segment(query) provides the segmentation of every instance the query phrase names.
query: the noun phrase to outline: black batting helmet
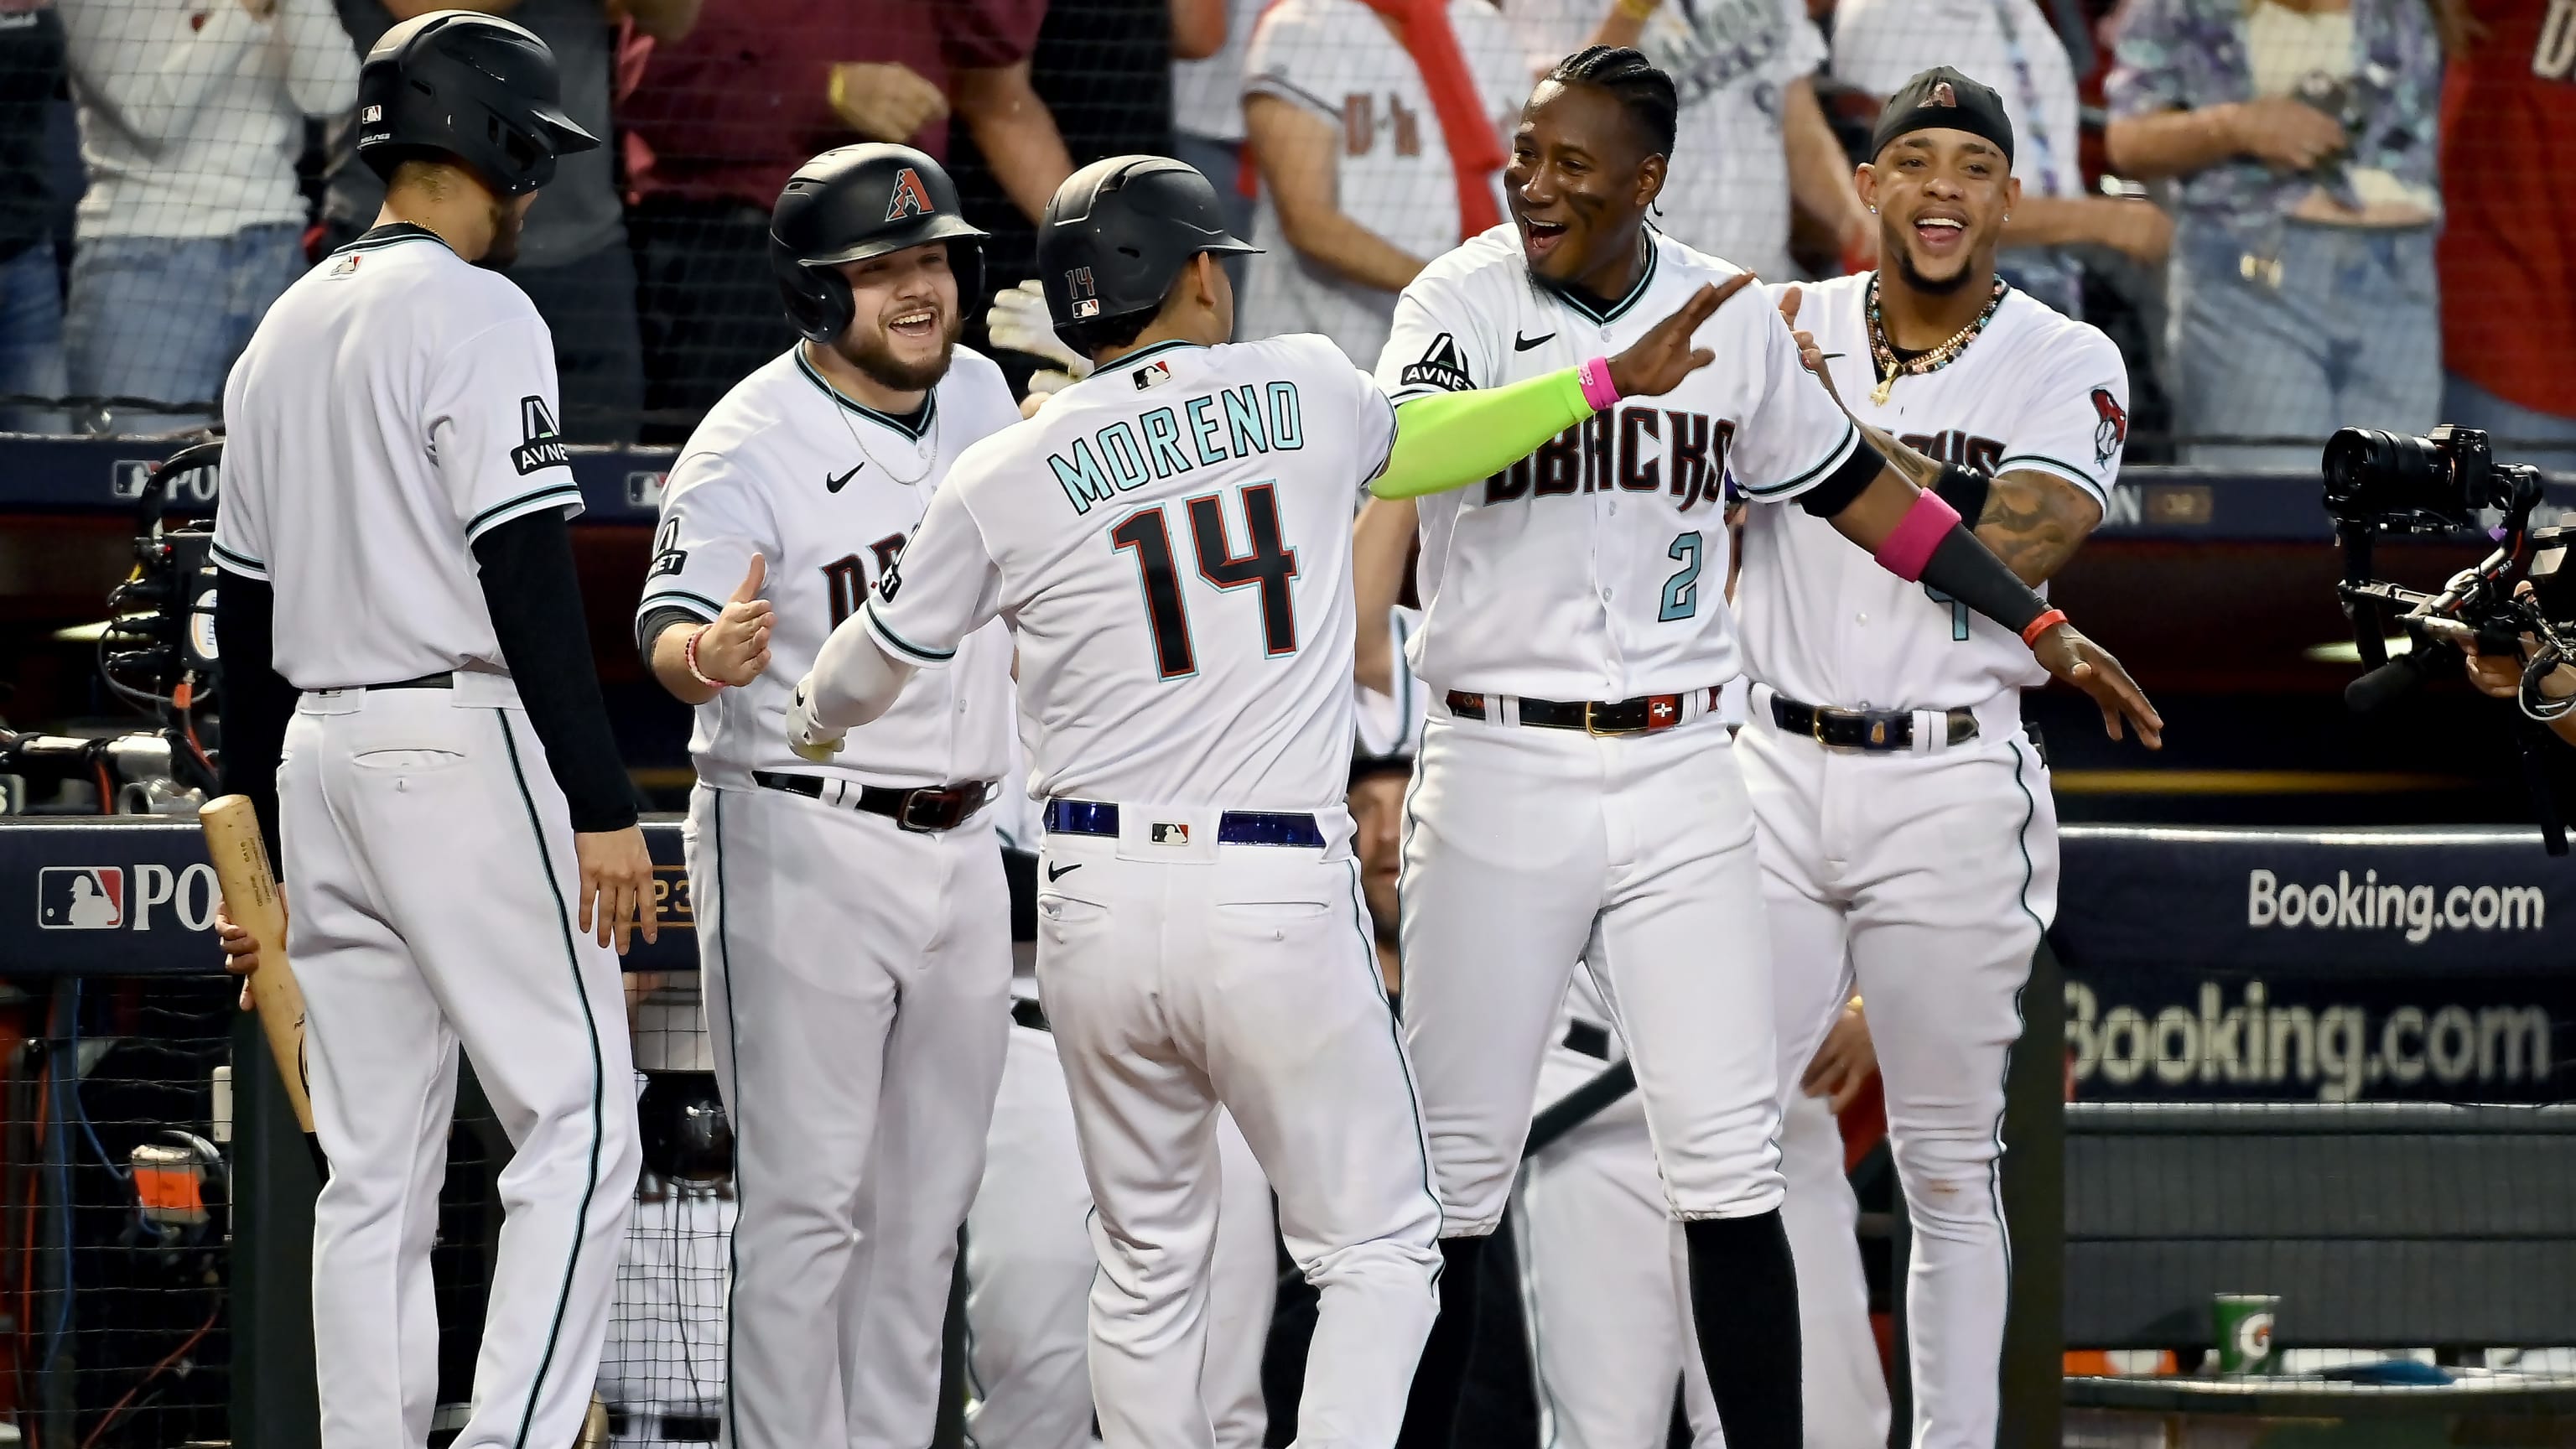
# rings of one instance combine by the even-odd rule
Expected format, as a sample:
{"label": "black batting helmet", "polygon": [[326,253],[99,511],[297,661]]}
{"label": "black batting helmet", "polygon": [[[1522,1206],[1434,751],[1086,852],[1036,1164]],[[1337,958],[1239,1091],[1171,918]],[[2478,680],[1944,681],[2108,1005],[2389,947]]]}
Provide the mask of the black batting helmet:
{"label": "black batting helmet", "polygon": [[500,197],[513,197],[536,190],[552,180],[558,156],[596,148],[601,142],[561,109],[558,70],[549,47],[533,33],[509,21],[467,11],[436,11],[399,24],[386,32],[362,63],[358,85],[357,154],[387,181],[404,159],[436,157],[460,161]]}
{"label": "black batting helmet", "polygon": [[792,176],[774,206],[770,232],[771,256],[789,318],[806,338],[828,344],[843,334],[853,317],[852,289],[836,266],[942,240],[950,242],[951,265],[958,273],[961,308],[972,304],[981,287],[981,241],[988,235],[963,219],[955,185],[936,161],[916,149],[883,142],[840,147],[813,157]]}
{"label": "black batting helmet", "polygon": [[712,1071],[656,1071],[647,1073],[648,1082],[637,1103],[641,1157],[648,1170],[666,1181],[714,1181],[733,1172],[734,1139]]}
{"label": "black batting helmet", "polygon": [[1193,167],[1165,156],[1133,155],[1103,159],[1078,170],[1055,191],[1037,231],[1037,264],[1055,332],[1080,351],[1075,333],[1087,324],[1158,308],[1187,263],[1200,252],[1223,256],[1257,253],[1262,250],[1228,234],[1222,206],[1210,181]]}

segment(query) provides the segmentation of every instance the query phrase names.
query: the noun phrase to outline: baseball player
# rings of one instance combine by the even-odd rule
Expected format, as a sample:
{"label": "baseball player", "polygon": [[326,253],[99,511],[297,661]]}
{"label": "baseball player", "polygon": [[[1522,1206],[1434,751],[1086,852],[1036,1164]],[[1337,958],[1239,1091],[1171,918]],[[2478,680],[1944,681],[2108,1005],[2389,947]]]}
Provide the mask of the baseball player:
{"label": "baseball player", "polygon": [[[1750,805],[1715,700],[1740,663],[1724,592],[1728,545],[1717,497],[1730,476],[1757,503],[1796,502],[1908,581],[1921,580],[2008,626],[2050,671],[2092,692],[2116,732],[2125,718],[2151,737],[2157,718],[2123,671],[1976,541],[1945,502],[1889,467],[1803,366],[1791,334],[1768,307],[1719,306],[1745,275],[1645,227],[1673,140],[1672,80],[1632,51],[1591,48],[1560,62],[1524,107],[1506,185],[1514,219],[1437,260],[1405,291],[1378,378],[1400,405],[1402,444],[1375,492],[1419,499],[1425,619],[1408,652],[1436,701],[1410,806],[1404,873],[1404,1012],[1443,1202],[1443,1309],[1417,1375],[1407,1443],[1445,1444],[1466,1359],[1477,1251],[1498,1220],[1513,1178],[1552,1022],[1576,959],[1586,963],[1630,1052],[1672,1212],[1683,1221],[1700,1351],[1730,1446],[1760,1449],[1800,1443],[1798,1308],[1775,1149],[1781,1076]],[[1447,442],[1437,467],[1408,467],[1407,446]]]}
{"label": "baseball player", "polygon": [[362,64],[357,152],[389,182],[380,224],[297,280],[265,316],[226,384],[227,460],[214,542],[226,679],[226,772],[236,788],[260,789],[273,770],[317,1133],[332,1169],[315,1208],[313,1300],[322,1444],[336,1449],[420,1443],[428,1436],[439,1377],[439,1328],[430,1264],[460,1044],[514,1148],[464,1447],[570,1444],[588,1411],[639,1163],[628,1038],[617,963],[652,873],[591,664],[566,522],[581,501],[556,429],[556,381],[549,332],[529,300],[496,271],[559,155],[599,144],[561,112],[554,58],[535,36],[503,20],[448,10],[394,26]]}
{"label": "baseball player", "polygon": [[[1674,1384],[1679,1379],[1695,1444],[1722,1443],[1713,1400],[1694,1352],[1680,1230],[1669,1221],[1642,1106],[1632,1089],[1563,1131],[1552,1146],[1530,1152],[1513,1199],[1514,1234],[1542,1443],[1573,1449],[1656,1449],[1667,1441]],[[1846,1175],[1836,1114],[1870,1075],[1867,1031],[1856,1008],[1785,1103],[1782,1126],[1783,1220],[1797,1266],[1807,1442],[1816,1449],[1877,1449],[1885,1444],[1889,1405],[1855,1239],[1858,1208]],[[1362,765],[1355,765],[1354,810],[1368,845],[1360,771],[1373,782],[1394,754],[1408,770],[1430,708],[1401,651],[1421,616],[1405,606],[1371,609],[1396,593],[1415,519],[1410,500],[1376,499],[1365,508],[1354,532],[1356,595],[1363,611],[1356,652]],[[1533,1124],[1625,1060],[1625,1050],[1589,974],[1576,971],[1541,1070]],[[1399,929],[1393,846],[1382,865],[1362,849],[1371,913],[1385,941]]]}
{"label": "baseball player", "polygon": [[1228,345],[1234,307],[1220,258],[1242,253],[1205,178],[1167,158],[1126,155],[1086,165],[1057,191],[1038,233],[1039,271],[1064,339],[1098,366],[1029,421],[973,449],[940,489],[898,568],[826,647],[789,716],[790,737],[810,750],[879,715],[917,669],[949,670],[961,641],[997,615],[1013,624],[1045,826],[1037,969],[1094,1200],[1091,1377],[1103,1441],[1122,1446],[1210,1446],[1199,1382],[1218,1201],[1215,1110],[1227,1107],[1273,1185],[1289,1249],[1321,1297],[1299,1417],[1301,1443],[1387,1444],[1395,1438],[1412,1363],[1435,1310],[1437,1214],[1403,1049],[1371,960],[1342,791],[1352,742],[1350,524],[1353,498],[1388,459],[1393,413],[1365,376],[1318,337]]}
{"label": "baseball player", "polygon": [[1501,134],[1526,91],[1530,72],[1509,29],[1485,0],[1412,7],[1415,18],[1398,27],[1366,0],[1280,0],[1262,11],[1245,60],[1242,106],[1251,147],[1263,175],[1255,233],[1287,244],[1249,265],[1240,318],[1242,336],[1256,338],[1295,332],[1321,332],[1351,357],[1373,357],[1385,340],[1398,291],[1429,259],[1500,218]]}
{"label": "baseball player", "polygon": [[[1819,1036],[1856,978],[1876,1024],[1892,1148],[1914,1228],[1908,1309],[1917,1446],[1993,1445],[2009,1259],[1996,1185],[2007,1053],[2020,1033],[2018,995],[2057,898],[2057,848],[2046,766],[2020,723],[2019,692],[2046,679],[2019,642],[1942,594],[1864,567],[1810,518],[1756,508],[1747,519],[1738,600],[1754,694],[1743,745],[1759,835],[1786,1059]],[[1994,91],[1951,68],[1917,74],[1883,109],[1858,189],[1880,218],[1885,269],[1788,292],[1781,303],[1875,442],[1944,498],[2025,581],[2037,586],[2063,566],[2100,517],[2126,441],[2127,377],[2111,342],[1995,280],[1993,259],[2016,197],[2013,130]]]}
{"label": "baseball player", "polygon": [[985,234],[964,222],[951,179],[923,152],[868,143],[822,153],[794,173],[772,212],[772,260],[799,343],[736,385],[696,429],[671,472],[637,619],[637,642],[664,688],[698,709],[691,748],[698,775],[686,828],[717,1073],[739,1136],[727,1441],[743,1449],[918,1445],[930,1439],[956,1232],[974,1195],[1009,1022],[1008,899],[988,806],[1008,765],[1013,719],[1010,640],[999,626],[960,640],[953,667],[922,679],[844,750],[816,761],[791,754],[781,730],[792,682],[894,562],[947,471],[971,444],[1018,420],[1017,406],[994,363],[955,344]]}

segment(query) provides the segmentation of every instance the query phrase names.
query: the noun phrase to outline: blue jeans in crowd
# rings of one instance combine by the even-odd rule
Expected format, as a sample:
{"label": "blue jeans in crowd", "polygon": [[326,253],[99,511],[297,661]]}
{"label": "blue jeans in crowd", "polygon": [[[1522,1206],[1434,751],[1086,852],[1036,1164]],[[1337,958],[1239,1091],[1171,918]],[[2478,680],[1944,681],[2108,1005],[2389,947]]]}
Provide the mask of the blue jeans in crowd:
{"label": "blue jeans in crowd", "polygon": [[[0,264],[0,397],[60,398],[66,389],[61,281],[50,241],[30,246]],[[0,403],[0,431],[37,433],[60,432],[67,426],[60,411],[26,404]]]}
{"label": "blue jeans in crowd", "polygon": [[2171,382],[2184,463],[2217,468],[2318,468],[2325,438],[2342,426],[2361,426],[2418,434],[2435,423],[2442,397],[2441,344],[2432,227],[2360,228],[2275,220],[2240,223],[2187,215],[2178,222],[2169,275]]}
{"label": "blue jeans in crowd", "polygon": [[2533,464],[2552,471],[2576,473],[2576,415],[2554,415],[2527,408],[2500,397],[2455,373],[2447,375],[2440,420],[2489,432],[2497,459],[2503,462]]}
{"label": "blue jeans in crowd", "polygon": [[270,303],[305,269],[298,226],[270,223],[211,238],[102,237],[81,242],[74,253],[64,333],[70,390],[75,397],[146,399],[160,407],[86,406],[82,426],[101,433],[150,433],[202,426],[211,420],[228,371]]}

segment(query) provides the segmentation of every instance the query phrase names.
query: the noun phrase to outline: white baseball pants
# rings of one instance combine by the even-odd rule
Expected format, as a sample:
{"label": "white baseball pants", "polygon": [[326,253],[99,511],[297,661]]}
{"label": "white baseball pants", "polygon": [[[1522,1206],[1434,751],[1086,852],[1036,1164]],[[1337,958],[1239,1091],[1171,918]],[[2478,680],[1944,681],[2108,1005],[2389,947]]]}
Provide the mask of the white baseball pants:
{"label": "white baseball pants", "polygon": [[578,875],[568,811],[507,677],[459,674],[453,687],[308,692],[289,726],[279,775],[290,960],[307,1002],[307,1055],[317,1132],[332,1169],[314,1210],[313,1297],[322,1442],[329,1449],[424,1443],[436,1404],[439,1326],[430,1266],[461,1045],[514,1151],[498,1182],[504,1208],[469,1420],[454,1444],[474,1449],[571,1443],[589,1406],[639,1165],[633,1074],[617,958],[575,928]]}
{"label": "white baseball pants", "polygon": [[1378,976],[1344,809],[1316,811],[1326,849],[1218,844],[1218,811],[1127,804],[1119,837],[1049,833],[1042,861],[1038,982],[1058,1044],[1095,1211],[1092,1232],[1101,1269],[1091,1291],[1092,1389],[1104,1443],[1116,1449],[1209,1449],[1215,1440],[1201,1392],[1208,1326],[1209,1266],[1220,1213],[1217,1106],[1230,1111],[1274,1189],[1287,1248],[1321,1298],[1299,1413],[1299,1445],[1387,1449],[1400,1429],[1413,1368],[1435,1315],[1438,1218],[1406,1057]]}
{"label": "white baseball pants", "polygon": [[[1725,1443],[1692,1326],[1683,1241],[1665,1203],[1641,1104],[1633,1092],[1525,1163],[1513,1212],[1541,1420],[1540,1442],[1558,1449],[1663,1449],[1677,1375],[1695,1449],[1714,1449]],[[1854,1237],[1858,1210],[1844,1172],[1841,1138],[1826,1104],[1801,1093],[1790,1099],[1783,1118],[1782,1165],[1788,1186],[1781,1213],[1796,1261],[1802,1343],[1804,1425],[1810,1449],[1884,1449],[1891,1409],[1868,1313],[1867,1287]],[[1541,1074],[1540,1106],[1557,1100],[1609,1065],[1559,1044]]]}
{"label": "white baseball pants", "polygon": [[995,834],[981,821],[936,835],[902,831],[891,820],[776,791],[701,787],[693,795],[686,839],[715,1068],[735,1134],[737,1207],[726,1404],[726,1442],[738,1449],[917,1449],[933,1435],[942,1335],[959,1227],[975,1192],[1004,1050],[1011,966],[1007,896]]}
{"label": "white baseball pants", "polygon": [[1498,1223],[1514,1180],[1543,1061],[1575,961],[1585,961],[1626,1037],[1671,1212],[1682,1218],[1750,1216],[1776,1210],[1784,1194],[1777,1149],[1778,1087],[1772,979],[1750,805],[1725,725],[1713,717],[1660,734],[1622,737],[1436,717],[1430,722],[1406,811],[1401,923],[1405,1037],[1416,1067],[1448,1236],[1489,1234]]}
{"label": "white baseball pants", "polygon": [[[965,1419],[977,1449],[1079,1449],[1093,1440],[1086,1304],[1099,1266],[1087,1227],[1092,1207],[1077,1146],[1072,1110],[1053,1035],[1047,1029],[1013,1026],[979,1192],[968,1218],[965,1253],[971,1402]],[[1277,1238],[1267,1180],[1229,1115],[1218,1112],[1216,1134],[1220,1171],[1218,1212],[1209,1273],[1207,1349],[1199,1385],[1218,1449],[1259,1449],[1267,1424],[1260,1370],[1275,1298]]]}
{"label": "white baseball pants", "polygon": [[1981,738],[1937,753],[1868,755],[1827,751],[1808,738],[1784,734],[1761,706],[1741,737],[1762,841],[1764,892],[1779,961],[1783,1079],[1792,1083],[1855,986],[1863,996],[1883,1080],[1891,1145],[1913,1228],[1907,1306],[1916,1449],[1992,1449],[1999,1424],[1999,1364],[2007,1303],[2009,1251],[1998,1180],[2007,1055],[2021,1033],[2019,996],[2057,895],[2056,821],[2046,772],[2018,725],[2017,699],[1981,713]]}

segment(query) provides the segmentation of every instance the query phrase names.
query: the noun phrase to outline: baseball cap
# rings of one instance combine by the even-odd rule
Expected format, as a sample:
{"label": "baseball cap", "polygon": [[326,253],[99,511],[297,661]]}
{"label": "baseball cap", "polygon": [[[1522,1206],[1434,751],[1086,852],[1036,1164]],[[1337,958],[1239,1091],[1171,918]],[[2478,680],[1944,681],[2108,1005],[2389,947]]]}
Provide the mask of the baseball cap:
{"label": "baseball cap", "polygon": [[1883,109],[1871,136],[1870,156],[1874,160],[1890,144],[1905,135],[1926,129],[1954,129],[1977,135],[1997,145],[2009,164],[2015,151],[2012,126],[1997,92],[1953,67],[1943,66],[1921,71],[1893,93]]}

